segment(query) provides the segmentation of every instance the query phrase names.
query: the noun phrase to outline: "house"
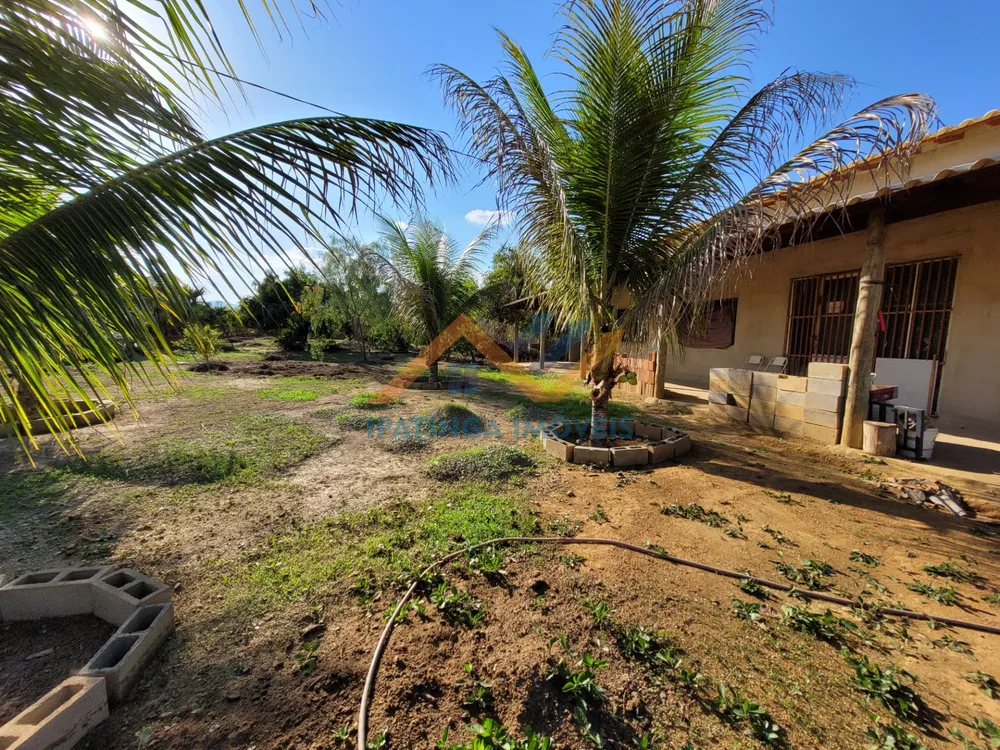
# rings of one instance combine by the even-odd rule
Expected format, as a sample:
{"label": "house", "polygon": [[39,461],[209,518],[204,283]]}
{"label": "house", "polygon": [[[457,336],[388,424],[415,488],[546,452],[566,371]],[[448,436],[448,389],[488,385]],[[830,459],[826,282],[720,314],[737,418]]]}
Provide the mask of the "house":
{"label": "house", "polygon": [[719,295],[717,327],[706,340],[664,360],[667,382],[707,387],[710,368],[742,367],[750,355],[786,356],[788,374],[804,375],[809,362],[848,363],[863,263],[866,257],[866,226],[874,207],[882,206],[886,226],[881,308],[877,318],[874,371],[879,382],[878,364],[908,367],[894,360],[920,360],[929,373],[926,407],[951,429],[995,436],[1000,433],[1000,109],[925,136],[905,176],[879,185],[865,175],[858,175],[846,196],[819,210],[808,241],[785,240],[753,260],[748,272]]}

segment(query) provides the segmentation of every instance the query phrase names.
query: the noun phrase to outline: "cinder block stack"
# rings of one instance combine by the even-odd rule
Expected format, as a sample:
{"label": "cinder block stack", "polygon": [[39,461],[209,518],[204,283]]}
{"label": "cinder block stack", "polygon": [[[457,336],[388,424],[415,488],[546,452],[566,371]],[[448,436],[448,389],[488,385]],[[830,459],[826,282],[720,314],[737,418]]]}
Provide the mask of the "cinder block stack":
{"label": "cinder block stack", "polygon": [[827,444],[838,443],[842,424],[848,367],[840,364],[824,363],[809,363],[807,377],[735,369],[715,368],[710,371],[709,410],[713,415],[748,423],[754,428],[771,429],[790,437],[805,437]]}
{"label": "cinder block stack", "polygon": [[808,367],[808,379],[805,397],[803,420],[805,424],[804,431],[805,437],[827,444],[836,444],[839,440],[843,417],[848,366],[841,364],[811,362]]}
{"label": "cinder block stack", "polygon": [[749,424],[754,427],[769,429],[773,429],[775,414],[776,416],[778,373],[752,372],[751,398],[749,406]]}
{"label": "cinder block stack", "polygon": [[747,423],[749,416],[753,374],[751,370],[724,368],[714,368],[710,370],[709,397],[709,407],[712,414]]}

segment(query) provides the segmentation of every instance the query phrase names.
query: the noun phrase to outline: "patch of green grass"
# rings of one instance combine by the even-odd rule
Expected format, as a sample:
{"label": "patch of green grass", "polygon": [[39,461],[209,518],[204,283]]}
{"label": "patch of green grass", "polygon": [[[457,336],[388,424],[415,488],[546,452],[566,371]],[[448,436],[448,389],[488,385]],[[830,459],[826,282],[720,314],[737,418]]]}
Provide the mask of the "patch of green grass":
{"label": "patch of green grass", "polygon": [[258,397],[262,399],[269,400],[289,402],[304,402],[316,400],[320,394],[318,390],[303,388],[293,388],[289,389],[277,388],[264,389],[257,392]]}
{"label": "patch of green grass", "polygon": [[489,445],[449,453],[430,459],[425,470],[432,477],[440,481],[500,482],[529,473],[535,469],[536,461],[532,456],[522,450],[502,445]]}
{"label": "patch of green grass", "polygon": [[461,435],[481,434],[485,429],[485,424],[481,417],[466,406],[453,402],[448,402],[431,410],[424,415],[428,423],[428,427],[433,434],[442,435],[446,434]]}
{"label": "patch of green grass", "polygon": [[67,498],[76,477],[64,469],[56,469],[17,471],[0,473],[0,518],[8,518],[20,515],[23,511],[51,505],[61,505]]}
{"label": "patch of green grass", "polygon": [[334,415],[334,421],[342,428],[356,431],[369,430],[371,424],[378,418],[373,414],[353,412],[342,412]]}
{"label": "patch of green grass", "polygon": [[384,409],[403,404],[403,400],[400,398],[393,399],[379,392],[362,392],[351,397],[347,402],[350,407],[361,409]]}
{"label": "patch of green grass", "polygon": [[463,485],[450,490],[428,505],[416,506],[402,502],[307,525],[292,533],[273,537],[261,553],[222,574],[220,580],[231,597],[230,605],[235,612],[255,613],[284,606],[289,602],[307,600],[350,586],[363,601],[371,600],[379,590],[399,579],[409,579],[429,563],[452,550],[503,536],[531,536],[534,532],[534,521],[520,496],[493,493],[481,485]]}
{"label": "patch of green grass", "polygon": [[206,484],[224,480],[251,481],[265,474],[287,467],[312,455],[325,444],[325,438],[313,429],[281,416],[247,416],[238,420],[226,429],[205,431],[193,438],[171,437],[131,446],[127,450],[106,451],[84,460],[75,460],[66,465],[71,473],[109,480],[169,485],[188,484]]}

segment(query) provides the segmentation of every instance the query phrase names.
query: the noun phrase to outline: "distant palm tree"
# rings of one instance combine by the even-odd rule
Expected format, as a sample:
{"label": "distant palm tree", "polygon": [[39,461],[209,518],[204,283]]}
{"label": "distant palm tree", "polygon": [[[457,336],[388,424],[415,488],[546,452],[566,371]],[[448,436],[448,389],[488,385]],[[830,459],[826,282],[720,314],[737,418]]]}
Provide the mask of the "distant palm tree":
{"label": "distant palm tree", "polygon": [[[475,277],[475,263],[494,231],[494,225],[488,226],[462,251],[443,231],[426,219],[407,225],[382,219],[380,235],[382,246],[375,255],[386,271],[392,290],[393,307],[398,315],[419,335],[432,343],[458,315],[469,310],[481,297]],[[439,369],[437,358],[428,363],[430,383],[438,382]]]}
{"label": "distant palm tree", "polygon": [[[232,89],[232,71],[200,2],[185,0],[5,0],[0,9],[0,420],[27,425],[39,414],[65,443],[70,423],[65,398],[97,399],[119,389],[128,399],[133,363],[121,363],[122,345],[131,341],[162,372],[171,355],[156,322],[157,307],[175,314],[184,307],[186,290],[177,276],[216,271],[232,289],[288,250],[321,241],[321,233],[336,229],[359,202],[372,208],[384,199],[409,204],[423,180],[450,176],[448,149],[438,133],[397,123],[343,116],[309,118],[261,126],[213,139],[204,139],[189,112],[195,102]],[[261,0],[273,18],[281,15],[275,0]]]}
{"label": "distant palm tree", "polygon": [[[550,53],[563,67],[557,94],[547,93],[521,46],[499,31],[507,72],[482,84],[444,64],[432,68],[458,114],[472,154],[498,188],[499,208],[512,211],[523,242],[532,248],[549,281],[543,305],[558,315],[558,323],[587,322],[593,344],[604,334],[629,334],[632,342],[656,345],[685,318],[696,317],[730,271],[738,270],[777,225],[802,215],[822,191],[848,190],[853,173],[845,170],[839,182],[809,179],[863,157],[882,156],[881,174],[902,167],[935,116],[933,101],[919,94],[896,96],[867,107],[796,153],[789,148],[810,131],[826,127],[854,83],[844,75],[786,71],[754,94],[749,91],[750,56],[769,19],[760,2],[737,0],[576,0],[562,5],[563,23]],[[618,379],[634,377],[616,364],[613,354],[594,347],[589,369],[593,425],[606,424],[609,397]]]}

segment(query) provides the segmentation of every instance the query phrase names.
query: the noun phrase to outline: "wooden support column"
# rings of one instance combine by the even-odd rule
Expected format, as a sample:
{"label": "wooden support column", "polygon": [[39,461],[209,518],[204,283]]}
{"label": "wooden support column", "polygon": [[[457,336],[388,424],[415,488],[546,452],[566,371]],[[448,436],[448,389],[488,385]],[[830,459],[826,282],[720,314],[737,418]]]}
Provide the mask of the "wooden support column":
{"label": "wooden support column", "polygon": [[852,337],[844,417],[840,444],[854,448],[861,448],[863,444],[863,425],[868,416],[871,381],[871,371],[874,361],[878,311],[881,305],[885,263],[885,245],[886,229],[884,208],[878,206],[873,208],[868,217],[865,255],[861,271]]}

